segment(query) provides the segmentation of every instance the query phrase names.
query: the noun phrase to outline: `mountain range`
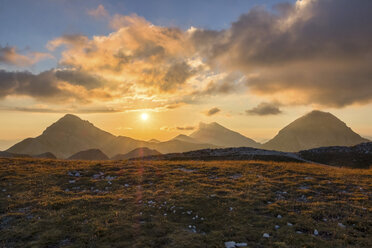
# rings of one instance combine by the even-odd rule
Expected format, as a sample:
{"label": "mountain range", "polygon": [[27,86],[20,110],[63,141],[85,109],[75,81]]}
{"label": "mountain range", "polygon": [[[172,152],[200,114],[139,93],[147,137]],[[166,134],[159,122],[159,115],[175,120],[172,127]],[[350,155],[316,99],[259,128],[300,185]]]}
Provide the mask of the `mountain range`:
{"label": "mountain range", "polygon": [[52,153],[59,158],[68,158],[79,152],[94,149],[99,149],[110,158],[122,154],[126,154],[138,148],[145,147],[149,149],[153,149],[162,154],[171,153],[178,153],[209,148],[244,147],[260,148],[288,152],[296,152],[302,150],[325,146],[349,146],[369,141],[356,133],[343,122],[332,114],[319,111],[313,111],[299,118],[281,130],[274,138],[263,144],[261,144],[239,133],[226,128],[215,122],[207,124],[205,123],[200,123],[196,131],[188,135],[179,135],[167,141],[162,142],[154,139],[147,141],[138,140],[124,136],[116,136],[100,129],[96,127],[91,123],[71,114],[66,115],[50,126],[39,136],[34,138],[28,138],[10,147],[6,152],[16,154],[27,154],[32,156],[48,152]]}

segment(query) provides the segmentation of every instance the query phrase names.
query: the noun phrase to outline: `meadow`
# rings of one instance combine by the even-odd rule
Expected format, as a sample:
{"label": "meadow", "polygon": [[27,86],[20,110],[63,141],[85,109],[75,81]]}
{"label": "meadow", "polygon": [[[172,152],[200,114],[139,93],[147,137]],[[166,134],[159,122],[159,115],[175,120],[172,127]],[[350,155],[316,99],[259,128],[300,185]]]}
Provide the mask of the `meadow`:
{"label": "meadow", "polygon": [[372,169],[349,169],[303,163],[250,161],[79,161],[36,159],[13,159],[1,158],[0,163],[0,247],[225,247],[225,242],[232,241],[251,247],[372,247]]}

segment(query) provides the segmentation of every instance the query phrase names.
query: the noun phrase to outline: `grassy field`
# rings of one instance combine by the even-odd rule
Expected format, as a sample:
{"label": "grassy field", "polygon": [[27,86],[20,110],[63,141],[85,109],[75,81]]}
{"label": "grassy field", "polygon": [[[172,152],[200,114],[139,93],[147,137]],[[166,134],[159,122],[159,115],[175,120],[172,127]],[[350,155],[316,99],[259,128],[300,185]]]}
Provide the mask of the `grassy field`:
{"label": "grassy field", "polygon": [[372,247],[372,170],[346,169],[307,164],[248,161],[120,161],[94,162],[26,159],[0,159],[0,247],[225,247],[224,241],[246,242],[249,247]]}

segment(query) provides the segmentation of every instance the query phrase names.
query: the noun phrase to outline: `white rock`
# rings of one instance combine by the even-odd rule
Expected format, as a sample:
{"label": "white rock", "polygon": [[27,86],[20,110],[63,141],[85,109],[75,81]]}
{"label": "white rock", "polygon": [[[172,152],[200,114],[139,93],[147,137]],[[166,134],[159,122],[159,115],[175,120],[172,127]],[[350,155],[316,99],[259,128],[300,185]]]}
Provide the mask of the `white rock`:
{"label": "white rock", "polygon": [[225,247],[228,248],[235,248],[236,243],[233,241],[227,241],[229,242],[225,242]]}
{"label": "white rock", "polygon": [[297,234],[302,234],[302,232],[300,231],[296,231]]}
{"label": "white rock", "polygon": [[281,215],[277,215],[277,218],[280,219],[283,217]]}
{"label": "white rock", "polygon": [[265,238],[269,238],[271,236],[267,233],[264,233],[263,236]]}
{"label": "white rock", "polygon": [[238,247],[247,247],[247,243],[236,243],[235,246]]}
{"label": "white rock", "polygon": [[75,177],[80,177],[80,173],[78,172],[76,172],[75,175]]}
{"label": "white rock", "polygon": [[275,225],[275,229],[279,229],[281,227],[279,225]]}
{"label": "white rock", "polygon": [[316,237],[319,233],[317,229],[314,230],[314,234]]}
{"label": "white rock", "polygon": [[75,183],[75,180],[69,180],[70,185],[71,184]]}
{"label": "white rock", "polygon": [[340,223],[338,223],[338,226],[342,228],[345,228],[346,226],[344,224]]}
{"label": "white rock", "polygon": [[293,226],[293,224],[288,222],[287,223],[288,226]]}

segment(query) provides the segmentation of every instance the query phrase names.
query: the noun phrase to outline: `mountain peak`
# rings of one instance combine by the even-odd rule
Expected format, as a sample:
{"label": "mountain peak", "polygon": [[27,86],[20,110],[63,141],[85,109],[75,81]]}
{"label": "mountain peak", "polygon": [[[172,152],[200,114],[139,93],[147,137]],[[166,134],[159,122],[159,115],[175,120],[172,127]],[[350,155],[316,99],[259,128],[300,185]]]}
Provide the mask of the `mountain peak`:
{"label": "mountain peak", "polygon": [[219,146],[226,147],[240,147],[244,146],[249,147],[257,147],[260,145],[253,140],[244,136],[237,132],[231,130],[223,126],[216,122],[208,123],[199,122],[199,128],[188,136],[202,143],[214,144]]}
{"label": "mountain peak", "polygon": [[332,114],[328,112],[323,112],[318,110],[314,110],[297,119],[279,131],[279,133],[271,140],[262,146],[267,149],[272,149],[276,150],[293,152],[324,146],[333,146],[337,145],[342,146],[349,146],[358,144],[367,141],[356,133],[342,121]]}

